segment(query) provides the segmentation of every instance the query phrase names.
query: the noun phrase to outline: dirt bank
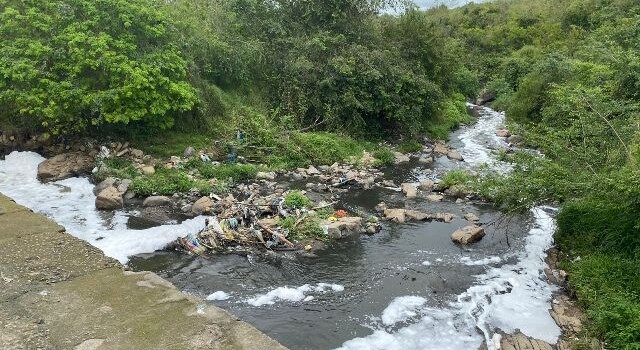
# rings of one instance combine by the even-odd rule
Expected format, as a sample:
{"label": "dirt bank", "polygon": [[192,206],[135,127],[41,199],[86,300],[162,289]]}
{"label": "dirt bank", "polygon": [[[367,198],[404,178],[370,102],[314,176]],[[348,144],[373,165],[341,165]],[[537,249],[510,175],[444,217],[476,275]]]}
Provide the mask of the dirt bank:
{"label": "dirt bank", "polygon": [[221,309],[205,304],[202,300],[183,294],[168,282],[149,272],[135,273],[125,272],[117,262],[104,256],[101,251],[65,233],[64,228],[48,219],[12,202],[9,198],[0,194],[0,329],[0,348],[5,349],[271,349],[286,349],[275,341]]}

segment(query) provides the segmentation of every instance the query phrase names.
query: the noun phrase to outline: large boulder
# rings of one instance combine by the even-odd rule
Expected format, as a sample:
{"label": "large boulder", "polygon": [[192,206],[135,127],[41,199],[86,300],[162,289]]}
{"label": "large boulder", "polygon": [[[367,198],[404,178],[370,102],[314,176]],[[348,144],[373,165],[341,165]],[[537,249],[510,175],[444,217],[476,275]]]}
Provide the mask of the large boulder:
{"label": "large boulder", "polygon": [[214,203],[212,199],[208,197],[202,197],[194,203],[191,209],[192,213],[198,215],[200,215],[210,213],[214,205]]}
{"label": "large boulder", "polygon": [[472,225],[456,230],[452,235],[452,240],[457,243],[464,244],[468,244],[476,242],[482,239],[485,235],[485,230],[481,227],[476,225]]}
{"label": "large boulder", "polygon": [[327,228],[328,235],[332,238],[339,238],[344,237],[350,234],[358,233],[362,233],[366,232],[362,224],[362,217],[345,217],[332,222],[330,221],[323,222],[322,225]]}
{"label": "large boulder", "polygon": [[384,217],[389,220],[400,223],[404,223],[406,219],[406,210],[404,209],[385,209],[384,212]]}
{"label": "large boulder", "polygon": [[448,148],[445,144],[441,143],[436,143],[434,146],[434,152],[438,154],[445,155],[449,152],[449,150]]}
{"label": "large boulder", "polygon": [[81,152],[72,152],[68,153],[64,153],[53,157],[42,162],[38,166],[37,176],[40,181],[45,182],[64,180],[71,177],[80,176],[89,174],[94,166],[94,159],[88,154]]}
{"label": "large boulder", "polygon": [[118,209],[123,207],[123,193],[117,190],[117,188],[110,186],[100,192],[97,196],[95,200],[95,205],[97,209],[102,210],[111,210]]}
{"label": "large boulder", "polygon": [[393,152],[394,158],[394,164],[398,164],[405,163],[410,161],[410,157],[400,152],[395,151]]}
{"label": "large boulder", "polygon": [[172,201],[169,197],[163,196],[151,196],[146,198],[143,202],[143,207],[157,207],[170,205]]}
{"label": "large boulder", "polygon": [[96,196],[105,189],[110,187],[114,187],[117,181],[117,179],[112,177],[108,177],[94,187],[93,192]]}
{"label": "large boulder", "polygon": [[405,215],[407,219],[412,220],[419,221],[423,221],[432,219],[432,215],[430,214],[414,210],[405,210]]}
{"label": "large boulder", "polygon": [[425,179],[420,182],[419,189],[423,191],[431,191],[433,190],[435,185],[433,181],[429,179]]}
{"label": "large boulder", "polygon": [[447,157],[450,159],[459,161],[463,161],[463,157],[462,156],[458,151],[454,150],[450,150],[447,154]]}

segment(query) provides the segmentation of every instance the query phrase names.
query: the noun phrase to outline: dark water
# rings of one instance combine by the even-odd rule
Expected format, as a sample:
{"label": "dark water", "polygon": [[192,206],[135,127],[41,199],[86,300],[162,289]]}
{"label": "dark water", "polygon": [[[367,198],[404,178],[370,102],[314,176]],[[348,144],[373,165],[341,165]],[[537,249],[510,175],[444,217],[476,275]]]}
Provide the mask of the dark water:
{"label": "dark water", "polygon": [[[514,253],[522,249],[529,217],[507,218],[487,205],[448,201],[432,203],[420,198],[406,200],[400,193],[384,189],[352,190],[342,196],[344,207],[355,208],[372,213],[376,204],[383,200],[391,207],[403,207],[428,212],[450,212],[458,217],[451,223],[428,222],[399,225],[385,221],[382,232],[372,236],[362,235],[332,243],[315,258],[295,258],[285,254],[275,254],[271,256],[252,256],[226,255],[208,259],[193,257],[177,252],[162,252],[133,258],[129,264],[136,270],[150,270],[158,273],[186,292],[203,297],[217,291],[224,291],[232,296],[229,300],[213,302],[253,325],[291,349],[332,349],[353,338],[372,334],[372,329],[383,326],[377,318],[395,297],[409,295],[427,298],[429,306],[443,307],[476,282],[476,275],[483,273],[488,266],[498,266],[512,261]],[[303,302],[278,302],[273,305],[253,306],[244,301],[258,294],[264,294],[280,286],[298,287],[306,284],[315,285],[321,282],[343,285],[345,291],[313,294],[314,300]],[[467,248],[462,248],[452,243],[450,237],[453,231],[469,224],[463,217],[464,213],[473,212],[480,217],[487,233],[483,240]],[[402,167],[395,167],[387,171],[387,177],[398,183],[424,177],[424,172],[415,162]],[[448,167],[449,161],[442,159],[434,165],[440,169]]]}

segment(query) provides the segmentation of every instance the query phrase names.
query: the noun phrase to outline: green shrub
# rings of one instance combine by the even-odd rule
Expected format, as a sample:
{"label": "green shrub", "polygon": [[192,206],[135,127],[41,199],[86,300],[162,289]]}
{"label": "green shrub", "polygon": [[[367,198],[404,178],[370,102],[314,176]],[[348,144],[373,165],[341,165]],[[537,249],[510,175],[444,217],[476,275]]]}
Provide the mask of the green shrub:
{"label": "green shrub", "polygon": [[414,140],[410,140],[404,142],[397,146],[397,150],[402,153],[410,153],[417,152],[421,150],[422,150],[422,146],[418,141]]}
{"label": "green shrub", "polygon": [[306,208],[310,207],[312,203],[310,199],[299,191],[291,191],[284,197],[284,205],[289,208],[295,208],[299,209]]}
{"label": "green shrub", "polygon": [[374,165],[378,167],[382,166],[386,166],[390,165],[394,163],[395,157],[391,150],[385,147],[380,147],[373,151],[372,155],[376,158]]}
{"label": "green shrub", "polygon": [[184,172],[177,169],[159,169],[155,174],[142,176],[138,177],[133,180],[132,190],[139,196],[162,195],[171,195],[175,193],[186,192],[196,188],[201,194],[207,194],[211,192],[211,186],[208,182],[190,179]]}

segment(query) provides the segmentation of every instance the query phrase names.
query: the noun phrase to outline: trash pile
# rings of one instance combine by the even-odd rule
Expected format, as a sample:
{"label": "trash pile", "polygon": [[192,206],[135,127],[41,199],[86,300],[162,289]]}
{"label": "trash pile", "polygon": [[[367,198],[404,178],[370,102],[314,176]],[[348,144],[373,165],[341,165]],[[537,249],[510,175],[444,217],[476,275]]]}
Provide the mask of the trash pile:
{"label": "trash pile", "polygon": [[[341,238],[351,234],[367,233],[371,234],[380,231],[379,221],[369,219],[365,224],[360,217],[351,216],[344,210],[333,211],[332,203],[321,203],[316,206],[309,205],[301,208],[296,206],[287,207],[285,198],[291,193],[286,193],[282,196],[273,195],[256,199],[254,195],[243,201],[239,201],[231,196],[220,199],[207,209],[206,214],[211,215],[205,219],[205,227],[197,233],[178,238],[172,247],[197,255],[206,255],[219,253],[262,250],[283,251],[313,250],[316,242]],[[293,237],[292,232],[305,219],[318,224],[316,236]],[[286,229],[283,225],[286,221],[290,222]],[[323,213],[322,218],[319,211]]]}

